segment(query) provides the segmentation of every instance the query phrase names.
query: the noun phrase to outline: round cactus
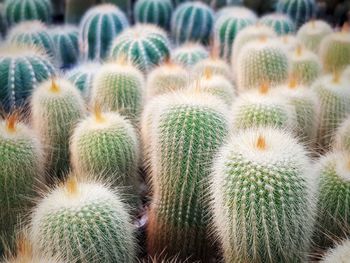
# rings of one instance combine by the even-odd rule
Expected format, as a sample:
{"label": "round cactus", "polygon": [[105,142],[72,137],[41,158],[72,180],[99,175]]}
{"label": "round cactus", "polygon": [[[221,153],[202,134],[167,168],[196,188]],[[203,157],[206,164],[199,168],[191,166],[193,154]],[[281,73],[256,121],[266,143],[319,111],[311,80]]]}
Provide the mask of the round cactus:
{"label": "round cactus", "polygon": [[82,20],[81,19],[88,9],[92,8],[94,5],[98,4],[98,0],[65,0],[65,23],[68,24],[78,24]]}
{"label": "round cactus", "polygon": [[306,22],[308,21],[316,15],[316,5],[315,0],[279,0],[277,4],[277,11],[288,15],[292,18],[295,23],[296,27],[298,28]]}
{"label": "round cactus", "polygon": [[289,16],[282,14],[276,13],[272,13],[274,14],[269,14],[262,17],[259,21],[262,24],[271,27],[278,35],[282,35],[293,34],[295,31],[295,27],[294,23]]}
{"label": "round cactus", "polygon": [[93,182],[80,182],[73,178],[69,178],[65,185],[57,187],[46,194],[33,211],[30,232],[30,238],[34,248],[40,251],[46,256],[55,256],[64,260],[64,262],[89,262],[93,263],[102,262],[134,262],[136,255],[136,244],[134,238],[134,229],[125,206],[122,201],[119,193],[110,190],[102,184]]}
{"label": "round cactus", "polygon": [[237,64],[236,73],[238,86],[239,90],[246,90],[259,87],[264,82],[269,83],[272,87],[281,84],[287,80],[289,72],[289,59],[288,54],[278,41],[274,40],[268,40],[263,38],[258,40],[252,41],[243,48],[237,59]]}
{"label": "round cactus", "polygon": [[284,36],[280,36],[278,39],[283,47],[288,51],[291,52],[295,51],[296,48],[301,45],[301,42],[295,37],[297,36],[291,35],[282,35]]}
{"label": "round cactus", "polygon": [[334,262],[342,263],[346,263],[350,257],[350,240],[348,239],[339,244],[334,248],[328,251],[324,256],[320,262],[323,263],[336,263]]}
{"label": "round cactus", "polygon": [[137,121],[141,112],[142,102],[143,98],[144,80],[142,73],[135,67],[128,63],[120,62],[110,63],[103,65],[96,75],[94,81],[91,96],[92,105],[98,105],[102,107],[104,111],[117,111],[123,115],[135,121]]}
{"label": "round cactus", "polygon": [[17,23],[28,20],[39,20],[46,23],[50,22],[52,14],[52,6],[50,0],[5,0],[5,8],[4,12],[8,25],[11,26]]}
{"label": "round cactus", "polygon": [[172,12],[172,5],[171,0],[138,0],[134,7],[134,17],[136,22],[143,23],[148,23],[155,24],[165,29],[169,29]]}
{"label": "round cactus", "polygon": [[347,117],[342,123],[337,130],[335,135],[334,146],[337,150],[340,150],[345,151],[350,153],[350,117]]}
{"label": "round cactus", "polygon": [[79,58],[79,31],[77,27],[71,26],[57,26],[49,31],[52,37],[55,44],[56,49],[57,57],[60,62],[60,65],[64,68],[68,68],[76,64]]}
{"label": "round cactus", "polygon": [[26,106],[28,97],[30,96],[33,89],[41,82],[49,78],[55,74],[55,69],[48,58],[43,51],[35,47],[12,45],[0,47],[0,70],[1,74],[0,79],[0,104],[6,111],[10,111],[18,107]]}
{"label": "round cactus", "polygon": [[35,90],[31,99],[31,105],[32,123],[34,130],[38,133],[46,151],[45,162],[49,176],[48,181],[55,181],[67,175],[70,169],[69,154],[69,139],[72,133],[74,127],[79,120],[84,114],[84,103],[78,91],[70,82],[63,79],[53,79],[43,83]]}
{"label": "round cactus", "polygon": [[348,83],[345,79],[340,77],[336,72],[334,75],[327,75],[321,78],[312,84],[312,88],[316,93],[318,97],[320,105],[320,111],[318,119],[319,120],[318,127],[317,141],[320,151],[327,151],[329,148],[334,136],[334,134],[337,129],[350,112],[350,91],[348,88]]}
{"label": "round cactus", "polygon": [[243,7],[233,7],[235,8],[230,8],[230,12],[221,15],[216,21],[214,27],[214,34],[215,40],[218,44],[220,48],[220,56],[227,60],[230,60],[232,51],[232,46],[236,36],[240,30],[246,27],[255,23],[257,19],[256,15],[248,9]]}
{"label": "round cactus", "polygon": [[30,45],[33,45],[46,51],[46,52],[52,59],[56,59],[56,49],[55,44],[52,37],[48,32],[48,28],[42,23],[38,21],[29,21],[20,23],[12,28],[9,33],[7,39],[10,43]]}
{"label": "round cactus", "polygon": [[[152,176],[151,181],[154,192],[149,216],[147,244],[149,254],[153,256],[161,254],[165,257],[171,257],[178,254],[180,260],[184,261],[185,259],[209,261],[214,254],[213,242],[209,239],[210,223],[209,207],[208,184],[212,160],[228,132],[228,115],[221,101],[210,95],[204,93],[180,92],[175,94],[170,94],[167,105],[161,102],[156,114],[152,119],[151,142],[151,162]],[[158,97],[154,100],[163,99],[165,97]]]}
{"label": "round cactus", "polygon": [[344,27],[343,31],[334,33],[328,35],[322,40],[320,48],[320,56],[324,66],[324,70],[327,72],[331,72],[344,70],[350,63],[350,32]]}
{"label": "round cactus", "polygon": [[302,43],[305,47],[317,54],[318,54],[320,45],[324,37],[325,37],[333,32],[333,31],[330,25],[325,22],[321,20],[313,20],[311,21],[306,23],[301,27],[300,28],[297,33],[297,37]]}
{"label": "round cactus", "polygon": [[112,45],[111,49],[110,56],[114,58],[120,58],[118,57],[126,58],[129,62],[134,63],[143,71],[148,71],[157,65],[161,63],[164,59],[170,55],[170,44],[165,32],[159,28],[155,26],[147,25],[136,25],[136,26],[125,31],[119,36],[115,40]]}
{"label": "round cactus", "polygon": [[212,34],[213,27],[214,21],[214,17],[213,10],[206,5],[200,2],[196,1],[182,4],[176,8],[172,18],[171,25],[171,32],[174,39],[177,44],[180,44],[189,41],[198,41],[204,43],[208,43]]}
{"label": "round cactus", "polygon": [[310,161],[305,150],[289,133],[271,128],[261,128],[241,132],[233,136],[221,150],[214,166],[211,186],[213,201],[212,206],[216,230],[221,241],[224,253],[225,262],[305,262],[313,230],[315,199],[315,187],[314,178],[310,174]]}
{"label": "round cactus", "polygon": [[66,73],[66,75],[67,79],[73,83],[80,91],[84,99],[89,100],[91,91],[93,86],[93,81],[95,77],[96,73],[97,73],[101,66],[99,63],[94,63],[88,62],[90,63],[84,63],[79,65]]}
{"label": "round cactus", "polygon": [[103,59],[107,56],[108,50],[115,37],[120,34],[123,30],[129,26],[127,18],[123,12],[117,7],[113,5],[109,4],[104,4],[91,8],[84,16],[80,24],[80,36],[82,44],[82,54],[85,59],[98,60]]}
{"label": "round cactus", "polygon": [[19,219],[27,213],[30,205],[30,199],[35,196],[34,186],[42,179],[43,171],[43,155],[41,146],[38,139],[28,127],[22,123],[18,122],[14,114],[4,121],[0,121],[0,154],[1,158],[0,165],[0,207],[1,211],[0,224],[0,254],[2,251],[3,240],[12,248],[15,237],[15,229]]}
{"label": "round cactus", "polygon": [[212,74],[218,75],[222,76],[231,81],[233,80],[230,66],[223,60],[214,56],[210,56],[209,58],[201,60],[201,61],[196,64],[193,68],[193,72],[199,77],[203,76],[208,70],[212,72]]}
{"label": "round cactus", "polygon": [[173,50],[171,57],[174,62],[185,67],[186,67],[190,68],[196,64],[200,61],[209,57],[209,53],[205,48],[205,47],[199,44],[193,43],[187,43]]}

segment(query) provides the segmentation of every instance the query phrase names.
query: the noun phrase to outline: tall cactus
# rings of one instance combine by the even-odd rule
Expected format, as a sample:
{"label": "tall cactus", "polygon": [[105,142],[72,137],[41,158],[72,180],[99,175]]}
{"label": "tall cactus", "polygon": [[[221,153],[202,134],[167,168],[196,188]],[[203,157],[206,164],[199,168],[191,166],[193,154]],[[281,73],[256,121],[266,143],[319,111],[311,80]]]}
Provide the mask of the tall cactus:
{"label": "tall cactus", "polygon": [[79,24],[81,20],[81,19],[88,9],[89,9],[95,5],[98,4],[98,0],[65,0],[65,23],[70,24]]}
{"label": "tall cactus", "polygon": [[185,67],[186,67],[190,68],[196,64],[200,61],[209,57],[209,53],[205,48],[205,47],[200,44],[194,43],[187,43],[173,50],[171,57],[173,61],[174,62]]}
{"label": "tall cactus", "polygon": [[295,27],[294,23],[288,15],[281,14],[277,13],[274,13],[263,16],[259,21],[260,23],[267,26],[271,27],[278,35],[282,35],[293,34],[295,31]]}

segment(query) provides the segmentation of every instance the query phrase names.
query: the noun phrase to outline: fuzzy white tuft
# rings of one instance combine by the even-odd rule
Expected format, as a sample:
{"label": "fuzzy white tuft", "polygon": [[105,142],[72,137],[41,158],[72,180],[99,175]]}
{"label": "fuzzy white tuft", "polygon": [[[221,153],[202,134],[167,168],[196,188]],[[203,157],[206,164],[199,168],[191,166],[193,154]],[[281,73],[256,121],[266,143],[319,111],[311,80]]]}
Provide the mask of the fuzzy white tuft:
{"label": "fuzzy white tuft", "polygon": [[348,239],[347,239],[334,248],[329,250],[320,262],[323,263],[348,263],[350,258],[350,240]]}

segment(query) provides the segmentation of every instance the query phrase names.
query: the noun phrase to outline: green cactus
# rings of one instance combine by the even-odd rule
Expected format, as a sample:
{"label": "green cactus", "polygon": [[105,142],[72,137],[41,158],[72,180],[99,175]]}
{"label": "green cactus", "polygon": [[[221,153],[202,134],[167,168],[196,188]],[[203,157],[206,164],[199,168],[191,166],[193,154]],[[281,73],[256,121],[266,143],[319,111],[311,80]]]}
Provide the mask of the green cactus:
{"label": "green cactus", "polygon": [[298,28],[308,21],[316,15],[316,4],[315,0],[279,0],[277,4],[277,12],[286,14],[291,17],[295,24],[297,28]]}
{"label": "green cactus", "polygon": [[23,21],[32,20],[39,20],[46,23],[51,22],[52,10],[51,0],[6,0],[4,4],[6,9],[4,11],[7,22],[9,26]]}
{"label": "green cactus", "polygon": [[188,259],[209,261],[216,251],[208,235],[210,231],[209,225],[210,221],[209,209],[208,182],[212,160],[228,131],[228,118],[227,113],[221,102],[211,95],[200,93],[178,93],[169,95],[169,103],[165,104],[161,102],[156,114],[153,118],[151,136],[151,157],[153,197],[149,216],[147,244],[149,254],[153,256],[161,254],[166,258],[178,255],[180,260]]}
{"label": "green cactus", "polygon": [[11,115],[6,121],[0,121],[0,208],[1,212],[0,223],[0,254],[2,254],[4,247],[2,242],[5,241],[10,248],[13,248],[15,237],[15,232],[16,226],[27,212],[31,204],[30,199],[35,197],[34,186],[42,179],[43,171],[43,153],[39,141],[33,132],[24,124],[18,122],[15,115]]}
{"label": "green cactus", "polygon": [[54,182],[66,176],[70,169],[69,154],[69,139],[73,131],[74,127],[85,112],[83,100],[78,91],[70,82],[63,79],[50,80],[41,84],[34,92],[31,101],[32,124],[34,129],[39,135],[42,143],[46,148],[45,164],[50,178],[46,178],[48,182]]}
{"label": "green cactus", "polygon": [[324,21],[320,20],[313,20],[311,21],[306,23],[301,27],[300,28],[297,33],[297,37],[306,48],[312,51],[317,54],[319,53],[319,48],[322,41],[325,37],[333,32],[332,28],[329,24]]}
{"label": "green cactus", "polygon": [[208,70],[213,74],[222,76],[231,81],[233,81],[233,79],[231,69],[229,65],[223,60],[215,56],[210,56],[209,58],[201,60],[201,61],[196,64],[193,68],[193,72],[199,77],[203,76]]}
{"label": "green cactus", "polygon": [[335,149],[348,152],[350,153],[350,117],[347,117],[342,123],[337,130],[335,134],[334,145],[333,145]]}
{"label": "green cactus", "polygon": [[305,262],[310,245],[314,222],[315,204],[315,187],[314,179],[310,172],[310,161],[304,148],[287,132],[270,128],[260,128],[236,133],[221,150],[213,168],[213,173],[211,186],[213,202],[212,207],[216,231],[221,241],[226,262]]}
{"label": "green cactus", "polygon": [[86,12],[88,10],[98,3],[100,1],[96,0],[65,0],[65,23],[68,24],[79,24],[81,20],[81,19]]}
{"label": "green cactus", "polygon": [[247,90],[256,88],[260,86],[262,82],[270,83],[268,85],[275,86],[281,84],[287,80],[289,72],[289,59],[288,54],[280,44],[279,41],[263,39],[252,41],[243,48],[237,59],[236,70],[237,82],[239,90]]}
{"label": "green cactus", "polygon": [[0,50],[0,73],[1,71],[0,80],[0,105],[7,112],[19,107],[26,107],[28,97],[31,95],[33,89],[40,83],[55,74],[55,69],[48,58],[43,51],[35,47],[22,46],[16,45],[9,45],[7,46],[2,46]]}
{"label": "green cactus", "polygon": [[30,229],[30,239],[33,244],[33,248],[42,252],[44,256],[55,256],[62,259],[66,262],[78,263],[79,262],[89,262],[93,263],[102,262],[134,262],[136,255],[136,244],[134,236],[134,227],[131,223],[131,219],[121,198],[120,193],[112,191],[101,183],[91,182],[80,182],[73,178],[69,178],[65,185],[57,187],[46,194],[33,211]]}
{"label": "green cactus", "polygon": [[[184,3],[178,6],[173,14],[171,25],[171,33],[176,43],[179,44],[190,41],[196,41],[201,42],[205,44],[209,42],[212,34],[214,21],[214,14],[213,10],[206,5],[198,1],[194,2]],[[199,28],[198,25],[202,25]]]}
{"label": "green cactus", "polygon": [[143,98],[144,82],[144,77],[140,71],[129,63],[119,62],[114,63],[108,63],[102,66],[96,75],[95,78],[91,95],[91,100],[93,105],[100,105],[104,111],[117,111],[126,117],[134,121],[137,121],[141,112]]}
{"label": "green cactus", "polygon": [[190,68],[196,64],[200,61],[209,57],[209,53],[205,48],[205,47],[200,44],[194,43],[187,43],[173,50],[171,57],[174,62],[187,68]]}
{"label": "green cactus", "polygon": [[344,240],[344,241],[328,251],[323,257],[320,263],[336,263],[334,262],[342,263],[346,263],[350,257],[350,240],[348,239]]}
{"label": "green cactus", "polygon": [[173,10],[171,0],[138,0],[134,7],[134,17],[136,22],[141,23],[148,23],[155,24],[165,29],[169,29],[171,17]]}
{"label": "green cactus", "polygon": [[164,59],[170,56],[170,43],[165,32],[156,26],[146,25],[140,24],[123,32],[121,35],[116,38],[111,47],[110,56],[114,58],[124,57],[130,62],[134,63],[143,71],[147,72],[157,65],[164,61]]}
{"label": "green cactus", "polygon": [[295,27],[294,23],[288,15],[281,14],[277,13],[273,13],[263,16],[259,21],[259,23],[270,27],[279,35],[284,35],[293,34],[295,31]]}

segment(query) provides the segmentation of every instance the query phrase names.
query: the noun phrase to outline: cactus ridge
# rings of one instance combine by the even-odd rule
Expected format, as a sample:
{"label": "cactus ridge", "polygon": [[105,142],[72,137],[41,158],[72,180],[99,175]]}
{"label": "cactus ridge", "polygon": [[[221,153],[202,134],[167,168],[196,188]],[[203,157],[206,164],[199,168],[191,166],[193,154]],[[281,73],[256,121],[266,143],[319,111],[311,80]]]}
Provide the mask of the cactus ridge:
{"label": "cactus ridge", "polygon": [[173,50],[171,57],[172,57],[173,62],[181,65],[185,67],[191,67],[193,66],[202,60],[203,60],[209,57],[209,53],[205,48],[205,47],[200,44],[192,43],[187,43]]}

